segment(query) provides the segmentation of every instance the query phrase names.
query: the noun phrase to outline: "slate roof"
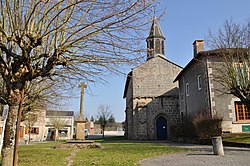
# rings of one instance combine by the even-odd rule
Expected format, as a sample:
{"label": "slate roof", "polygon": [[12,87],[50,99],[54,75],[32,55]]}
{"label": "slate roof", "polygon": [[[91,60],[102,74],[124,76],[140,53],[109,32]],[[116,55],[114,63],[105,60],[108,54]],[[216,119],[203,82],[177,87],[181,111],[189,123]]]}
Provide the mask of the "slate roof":
{"label": "slate roof", "polygon": [[163,34],[159,25],[156,17],[154,17],[153,21],[149,34],[148,38],[156,38],[154,37],[158,38],[161,38],[165,39],[164,35]]}
{"label": "slate roof", "polygon": [[128,89],[129,83],[132,76],[132,71],[128,73],[127,77],[124,91],[123,98],[126,98],[126,94]]}

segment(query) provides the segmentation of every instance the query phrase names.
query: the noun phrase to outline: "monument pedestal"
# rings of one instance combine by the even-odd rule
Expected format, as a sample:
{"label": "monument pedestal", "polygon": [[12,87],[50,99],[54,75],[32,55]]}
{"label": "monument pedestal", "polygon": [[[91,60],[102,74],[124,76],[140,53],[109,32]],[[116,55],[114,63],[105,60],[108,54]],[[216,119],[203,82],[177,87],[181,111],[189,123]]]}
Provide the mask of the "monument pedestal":
{"label": "monument pedestal", "polygon": [[85,127],[86,121],[84,120],[77,120],[76,123],[76,140],[85,140]]}

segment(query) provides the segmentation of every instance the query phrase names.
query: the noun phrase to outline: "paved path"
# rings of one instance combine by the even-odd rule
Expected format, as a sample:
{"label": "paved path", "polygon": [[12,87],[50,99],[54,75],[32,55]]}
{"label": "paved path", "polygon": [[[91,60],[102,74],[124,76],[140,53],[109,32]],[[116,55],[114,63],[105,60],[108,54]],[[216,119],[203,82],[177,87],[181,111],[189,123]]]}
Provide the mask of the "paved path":
{"label": "paved path", "polygon": [[153,158],[143,159],[145,160],[140,161],[140,165],[143,166],[250,166],[250,149],[248,148],[225,147],[224,148],[225,155],[221,156],[213,155],[212,148],[212,146],[206,145],[181,144],[179,143],[166,143],[167,145],[180,147],[189,149],[192,150],[188,152],[166,155],[160,156]]}
{"label": "paved path", "polygon": [[80,150],[81,149],[76,148],[78,149],[75,149],[71,152],[70,157],[69,155],[66,159],[67,163],[67,166],[72,166],[73,164],[73,159]]}

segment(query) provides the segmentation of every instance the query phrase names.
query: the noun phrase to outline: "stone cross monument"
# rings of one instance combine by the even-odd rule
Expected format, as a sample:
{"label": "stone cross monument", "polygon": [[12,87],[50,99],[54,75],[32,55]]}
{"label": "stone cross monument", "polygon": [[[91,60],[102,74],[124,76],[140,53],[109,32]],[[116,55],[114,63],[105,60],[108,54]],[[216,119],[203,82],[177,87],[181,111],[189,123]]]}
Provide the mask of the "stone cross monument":
{"label": "stone cross monument", "polygon": [[78,120],[83,120],[83,113],[84,99],[84,89],[88,87],[87,86],[85,83],[81,83],[80,88],[81,86],[81,91],[80,106],[80,119]]}
{"label": "stone cross monument", "polygon": [[88,87],[87,86],[85,83],[81,83],[80,88],[81,86],[81,90],[80,105],[80,116],[78,120],[76,120],[76,139],[79,140],[85,140],[85,124],[86,122],[83,117],[83,113],[84,99],[84,89]]}

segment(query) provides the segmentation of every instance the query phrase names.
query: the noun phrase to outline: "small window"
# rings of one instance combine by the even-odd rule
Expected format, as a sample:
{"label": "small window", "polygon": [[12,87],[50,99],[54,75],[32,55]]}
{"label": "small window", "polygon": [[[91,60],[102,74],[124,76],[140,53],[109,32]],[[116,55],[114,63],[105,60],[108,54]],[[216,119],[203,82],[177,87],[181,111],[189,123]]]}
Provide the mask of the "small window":
{"label": "small window", "polygon": [[33,134],[39,134],[39,128],[37,127],[31,127],[33,128],[26,127],[25,130],[25,134],[28,134],[29,133],[29,129],[30,129],[30,133]]}
{"label": "small window", "polygon": [[186,96],[189,96],[189,84],[187,82],[186,87]]}
{"label": "small window", "polygon": [[240,64],[235,64],[236,80],[238,85],[239,85],[245,82],[245,79],[249,79],[249,71],[248,67],[244,64],[242,63],[238,63]]}
{"label": "small window", "polygon": [[202,79],[201,81],[201,76],[200,74],[197,78],[198,88],[198,90],[201,90],[202,88],[202,84],[201,83]]}
{"label": "small window", "polygon": [[163,109],[164,103],[163,97],[159,98],[161,99],[161,106]]}
{"label": "small window", "polygon": [[162,39],[162,45],[161,43],[162,49],[162,53],[163,55],[165,51],[164,48],[164,41]]}
{"label": "small window", "polygon": [[238,121],[250,120],[250,116],[248,110],[247,105],[241,102],[235,102],[236,119]]}
{"label": "small window", "polygon": [[34,127],[33,129],[32,127],[31,133],[34,134],[39,134],[39,128],[38,127]]}
{"label": "small window", "polygon": [[160,45],[160,40],[158,38],[155,42],[155,53],[160,54],[161,52],[159,51],[161,51],[160,47],[161,43]]}

